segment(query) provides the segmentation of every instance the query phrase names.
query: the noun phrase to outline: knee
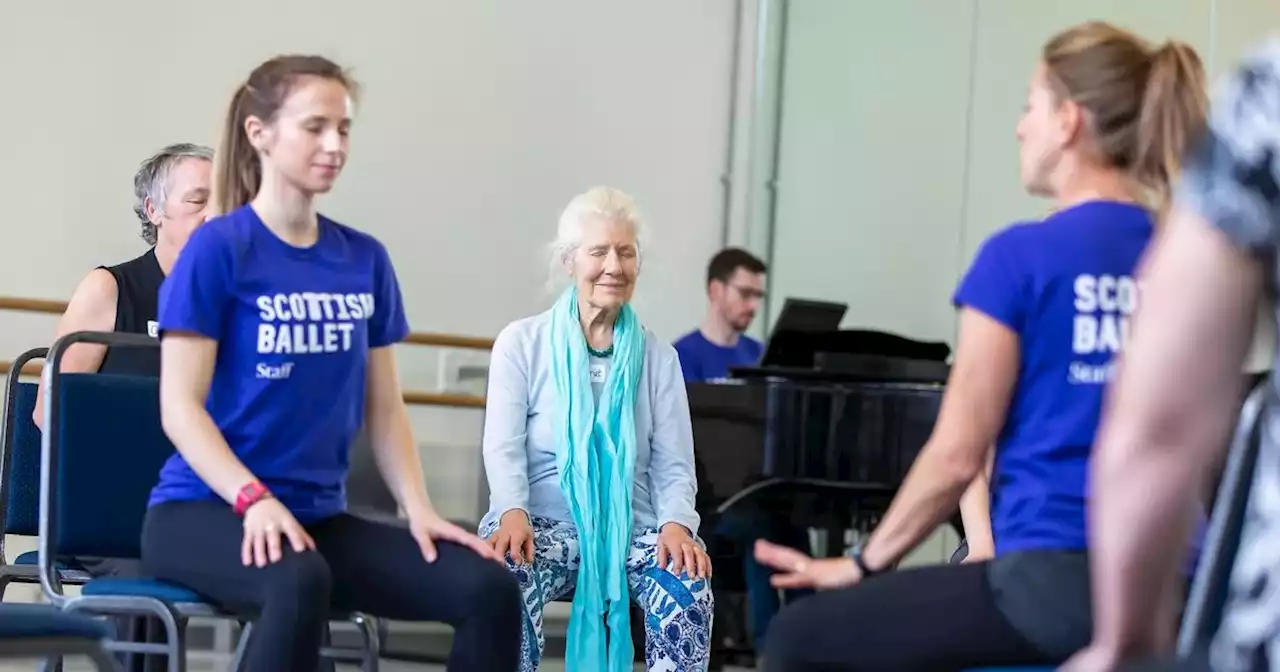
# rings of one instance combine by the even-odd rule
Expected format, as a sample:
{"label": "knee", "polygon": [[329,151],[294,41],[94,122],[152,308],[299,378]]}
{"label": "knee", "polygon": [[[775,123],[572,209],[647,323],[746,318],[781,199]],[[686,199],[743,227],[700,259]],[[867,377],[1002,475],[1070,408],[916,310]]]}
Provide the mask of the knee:
{"label": "knee", "polygon": [[518,575],[522,572],[530,572],[529,566],[503,568],[496,563],[475,557],[474,567],[468,568],[461,598],[467,604],[471,605],[475,614],[481,614],[486,618],[495,618],[505,622],[509,620],[518,623],[524,612]]}
{"label": "knee", "polygon": [[705,579],[678,578],[666,570],[662,570],[665,576],[650,577],[654,580],[643,582],[636,598],[638,604],[648,615],[659,615],[659,621],[673,613],[689,628],[710,630],[712,623],[715,601],[709,581]]}
{"label": "knee", "polygon": [[299,553],[287,551],[282,560],[265,568],[271,572],[271,577],[265,583],[268,603],[275,600],[291,604],[297,604],[309,610],[317,610],[327,614],[332,590],[332,577],[329,565],[319,552],[312,550]]}

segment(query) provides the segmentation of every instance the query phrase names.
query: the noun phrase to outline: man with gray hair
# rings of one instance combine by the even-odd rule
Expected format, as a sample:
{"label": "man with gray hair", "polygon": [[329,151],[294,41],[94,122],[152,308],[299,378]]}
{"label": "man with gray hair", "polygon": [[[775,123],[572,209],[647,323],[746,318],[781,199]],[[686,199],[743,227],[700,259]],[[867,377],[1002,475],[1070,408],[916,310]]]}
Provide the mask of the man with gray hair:
{"label": "man with gray hair", "polygon": [[[134,176],[135,213],[140,223],[140,236],[151,248],[139,257],[114,266],[100,266],[89,273],[75,291],[57,327],[55,339],[76,331],[114,331],[154,335],[159,288],[189,236],[206,219],[210,197],[212,150],[198,145],[183,143],[167,146],[143,162]],[[98,345],[80,344],[69,349],[60,367],[63,372],[96,372],[159,376],[159,352],[126,348],[110,350]],[[38,398],[34,418],[37,425],[43,425],[42,400]]]}

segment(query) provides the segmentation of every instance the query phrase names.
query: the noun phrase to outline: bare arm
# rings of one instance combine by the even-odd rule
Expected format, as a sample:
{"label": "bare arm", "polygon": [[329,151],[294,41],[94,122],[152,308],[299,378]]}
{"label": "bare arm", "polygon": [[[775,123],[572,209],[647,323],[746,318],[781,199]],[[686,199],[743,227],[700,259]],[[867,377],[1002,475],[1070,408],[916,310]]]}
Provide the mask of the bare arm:
{"label": "bare arm", "polygon": [[[70,333],[81,331],[99,331],[108,332],[114,330],[118,295],[118,287],[112,274],[104,269],[95,269],[84,278],[73,294],[56,327],[55,341]],[[74,345],[67,349],[58,368],[65,373],[91,373],[99,370],[107,349],[103,346],[83,343]],[[43,407],[44,381],[42,376],[39,384],[34,415],[34,423],[42,429],[44,420]]]}
{"label": "bare arm", "polygon": [[1127,655],[1162,648],[1171,643],[1173,621],[1155,617],[1185,560],[1198,498],[1200,476],[1225,447],[1239,398],[1239,373],[1252,333],[1262,279],[1261,266],[1200,217],[1185,211],[1175,211],[1146,263],[1142,299],[1109,401],[1093,459],[1090,539],[1092,550],[1095,644]]}
{"label": "bare arm", "polygon": [[987,451],[986,466],[973,481],[963,495],[960,502],[960,508],[968,549],[965,562],[973,562],[994,558],[994,541],[991,524],[990,501],[990,478],[994,453],[994,447]]}
{"label": "bare arm", "polygon": [[366,424],[373,453],[379,470],[405,514],[412,519],[433,511],[426,488],[421,461],[414,439],[398,376],[393,346],[386,346],[369,350],[366,380]]}
{"label": "bare arm", "polygon": [[965,308],[960,312],[960,333],[956,357],[933,433],[913,465],[884,519],[871,536],[863,553],[864,560],[873,570],[891,567],[922,541],[954,512],[965,490],[983,470],[989,450],[1005,421],[1019,366],[1019,343],[1017,334],[998,321],[976,310]]}
{"label": "bare arm", "polygon": [[206,401],[214,369],[217,347],[215,340],[188,332],[166,332],[162,340],[161,353],[162,375],[160,379],[161,413],[164,430],[178,451],[200,478],[223,499],[233,504],[242,488],[256,479],[232,451],[206,409]]}

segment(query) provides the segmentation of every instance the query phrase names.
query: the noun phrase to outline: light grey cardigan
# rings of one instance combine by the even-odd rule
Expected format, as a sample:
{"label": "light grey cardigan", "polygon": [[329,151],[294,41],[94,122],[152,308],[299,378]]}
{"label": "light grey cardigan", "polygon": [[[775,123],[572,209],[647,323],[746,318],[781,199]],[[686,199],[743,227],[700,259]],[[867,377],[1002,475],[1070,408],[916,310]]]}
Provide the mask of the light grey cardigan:
{"label": "light grey cardigan", "polygon": [[[497,337],[491,356],[483,437],[483,457],[490,490],[490,507],[482,526],[512,509],[522,509],[533,515],[571,523],[570,509],[559,487],[556,459],[566,417],[551,378],[548,347],[550,311],[509,324]],[[697,536],[700,518],[695,510],[696,483],[691,422],[685,385],[675,349],[646,329],[644,359],[635,408],[636,446],[633,506],[635,527],[659,527],[668,522],[680,523]]]}

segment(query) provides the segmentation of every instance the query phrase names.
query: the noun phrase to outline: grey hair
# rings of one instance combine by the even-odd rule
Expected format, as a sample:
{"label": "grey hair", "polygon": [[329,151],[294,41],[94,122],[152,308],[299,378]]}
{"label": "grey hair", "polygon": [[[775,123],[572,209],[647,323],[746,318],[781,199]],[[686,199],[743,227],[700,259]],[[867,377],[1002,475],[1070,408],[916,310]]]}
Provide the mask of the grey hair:
{"label": "grey hair", "polygon": [[213,161],[214,152],[210,147],[190,143],[180,143],[167,146],[140,164],[134,178],[134,192],[135,198],[134,211],[141,224],[141,237],[150,245],[155,245],[158,238],[157,225],[147,216],[146,205],[148,198],[157,210],[163,209],[167,195],[168,178],[173,168],[186,159],[193,158]]}
{"label": "grey hair", "polygon": [[568,262],[581,243],[586,220],[593,217],[630,225],[635,233],[636,241],[637,264],[642,263],[648,239],[646,224],[632,196],[617,188],[605,186],[594,187],[572,199],[561,214],[558,223],[556,239],[548,246],[550,254],[550,269],[549,288],[554,289],[562,284],[567,275]]}

